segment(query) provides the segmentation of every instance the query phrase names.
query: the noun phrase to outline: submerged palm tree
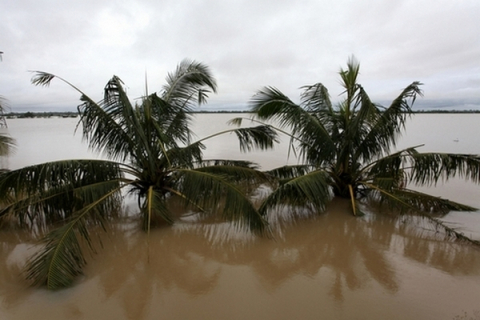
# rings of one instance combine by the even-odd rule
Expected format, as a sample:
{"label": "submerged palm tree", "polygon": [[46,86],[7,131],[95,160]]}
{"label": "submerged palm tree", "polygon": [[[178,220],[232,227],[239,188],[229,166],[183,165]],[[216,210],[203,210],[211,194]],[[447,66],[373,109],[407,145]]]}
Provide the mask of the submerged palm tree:
{"label": "submerged palm tree", "polygon": [[[176,218],[170,207],[173,200],[181,200],[184,205],[200,212],[218,214],[223,218],[254,230],[264,231],[267,225],[265,219],[260,215],[237,182],[262,180],[267,177],[255,169],[253,163],[218,159],[207,161],[202,159],[203,139],[192,143],[192,133],[188,125],[192,116],[190,112],[196,104],[205,102],[209,92],[216,91],[216,83],[208,68],[202,64],[185,60],[179,65],[174,73],[168,74],[167,82],[160,94],[145,95],[137,105],[132,105],[125,92],[122,81],[115,75],[106,86],[103,100],[96,102],[65,80],[49,73],[37,72],[31,81],[36,85],[47,85],[56,77],[80,92],[83,103],[79,107],[84,138],[92,149],[103,152],[108,160],[69,160],[46,163],[4,173],[0,177],[0,192],[3,208],[0,212],[0,218],[12,217],[24,225],[36,228],[53,224],[58,227],[47,233],[43,240],[45,245],[28,263],[28,277],[36,284],[46,284],[48,288],[55,289],[69,285],[80,272],[85,264],[84,253],[85,248],[96,251],[91,230],[96,230],[95,225],[105,227],[106,222],[118,208],[122,195],[129,193],[137,197],[144,229],[148,232],[154,220],[162,219],[171,223]],[[237,133],[242,149],[259,148],[263,149],[271,147],[277,136],[267,125],[253,128],[242,128],[228,131]]]}
{"label": "submerged palm tree", "polygon": [[[259,210],[263,214],[279,205],[302,206],[310,206],[318,210],[324,210],[327,203],[335,196],[351,199],[352,214],[359,214],[362,203],[373,201],[394,208],[412,210],[426,215],[436,223],[442,223],[428,214],[433,212],[455,210],[475,210],[471,207],[410,189],[410,185],[428,185],[457,176],[476,182],[480,182],[480,156],[474,155],[435,153],[420,153],[417,146],[391,153],[399,135],[404,128],[406,120],[412,112],[412,106],[417,96],[422,94],[419,82],[414,82],[404,89],[396,99],[386,108],[372,102],[362,86],[356,82],[359,72],[359,64],[353,56],[347,63],[347,69],[339,71],[344,92],[345,99],[335,106],[332,105],[327,89],[320,83],[303,87],[300,104],[295,103],[274,87],[267,87],[260,91],[252,98],[251,105],[256,118],[263,121],[272,120],[291,135],[291,148],[298,153],[304,164],[300,165],[282,167],[268,172],[281,179],[278,188],[266,198]],[[447,227],[447,231],[463,236]],[[238,123],[242,119],[234,119]]]}

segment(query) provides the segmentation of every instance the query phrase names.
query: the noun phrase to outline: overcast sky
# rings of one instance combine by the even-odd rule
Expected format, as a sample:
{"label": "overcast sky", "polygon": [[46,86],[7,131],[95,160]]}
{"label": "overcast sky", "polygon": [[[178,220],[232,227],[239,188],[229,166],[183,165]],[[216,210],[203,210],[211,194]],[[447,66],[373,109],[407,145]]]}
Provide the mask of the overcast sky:
{"label": "overcast sky", "polygon": [[104,84],[115,74],[126,83],[130,98],[137,98],[144,93],[146,72],[149,91],[159,91],[167,74],[184,58],[200,61],[209,66],[218,82],[218,94],[210,97],[209,105],[201,108],[224,109],[245,108],[253,94],[266,85],[276,87],[294,100],[298,100],[301,86],[320,82],[327,86],[334,102],[342,91],[338,79],[338,71],[344,67],[349,56],[354,55],[361,63],[360,81],[374,101],[391,101],[404,87],[417,80],[423,82],[424,97],[418,106],[480,109],[480,0],[334,0],[330,1],[314,0],[203,0],[125,0],[109,1],[87,0],[0,0],[0,51],[4,52],[0,68],[0,95],[7,98],[11,111],[75,110],[80,95],[57,80],[48,88],[30,85],[31,74],[27,70],[39,70],[53,73],[73,83],[95,100],[101,99]]}

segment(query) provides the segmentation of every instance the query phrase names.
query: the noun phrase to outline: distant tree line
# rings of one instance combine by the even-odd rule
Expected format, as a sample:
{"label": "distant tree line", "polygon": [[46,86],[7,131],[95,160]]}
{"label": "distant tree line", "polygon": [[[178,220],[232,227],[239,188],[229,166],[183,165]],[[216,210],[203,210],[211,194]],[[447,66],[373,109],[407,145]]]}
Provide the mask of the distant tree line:
{"label": "distant tree line", "polygon": [[[34,112],[29,111],[27,112],[10,112],[3,115],[8,119],[15,118],[48,118],[53,117],[74,118],[78,116],[78,112]],[[222,110],[216,111],[214,110],[210,111],[205,110],[201,111],[195,111],[189,113],[248,113],[251,111],[237,111],[239,110],[232,111]]]}
{"label": "distant tree line", "polygon": [[[3,115],[7,118],[48,118],[53,117],[74,118],[78,116],[78,112],[32,112],[10,112]],[[480,110],[416,110],[412,113],[422,113],[445,114],[449,113],[452,114],[460,114],[480,113]],[[252,111],[244,110],[204,110],[200,111],[195,111],[190,113],[249,113]]]}
{"label": "distant tree line", "polygon": [[7,118],[41,118],[60,117],[71,117],[73,118],[78,116],[78,112],[10,112],[3,115]]}
{"label": "distant tree line", "polygon": [[472,110],[418,110],[413,112],[416,113],[451,113],[453,114],[458,113],[480,113],[480,110],[474,110],[470,109]]}

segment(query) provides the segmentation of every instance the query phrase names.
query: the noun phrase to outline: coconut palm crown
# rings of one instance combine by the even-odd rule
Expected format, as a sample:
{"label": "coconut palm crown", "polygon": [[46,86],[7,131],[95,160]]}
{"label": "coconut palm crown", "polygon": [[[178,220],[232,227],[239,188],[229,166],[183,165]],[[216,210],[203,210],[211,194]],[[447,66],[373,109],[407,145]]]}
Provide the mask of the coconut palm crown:
{"label": "coconut palm crown", "polygon": [[[259,211],[264,213],[279,206],[307,206],[322,211],[333,196],[341,197],[350,199],[353,214],[358,214],[364,203],[374,201],[390,208],[430,215],[433,212],[447,212],[451,210],[474,210],[474,208],[411,189],[411,186],[436,184],[439,180],[447,180],[453,177],[460,177],[476,182],[480,181],[480,157],[476,155],[437,153],[422,153],[417,150],[419,146],[392,152],[408,118],[412,113],[412,107],[417,97],[422,95],[419,82],[413,82],[403,90],[388,107],[373,103],[361,85],[357,82],[360,66],[353,56],[347,61],[347,68],[339,71],[341,82],[344,89],[342,101],[334,106],[331,101],[327,89],[320,83],[303,87],[300,103],[295,103],[275,87],[266,87],[258,92],[251,100],[251,109],[258,121],[272,120],[276,125],[278,130],[289,134],[291,147],[298,155],[301,164],[278,168],[269,172],[280,179],[279,185],[265,200]],[[242,119],[236,119],[237,124]]]}
{"label": "coconut palm crown", "polygon": [[[209,92],[216,92],[216,83],[208,67],[198,62],[183,60],[173,73],[169,73],[162,91],[144,96],[136,106],[129,100],[119,77],[115,76],[106,84],[103,100],[96,102],[70,83],[50,73],[36,72],[31,82],[36,85],[49,85],[54,78],[61,80],[80,92],[82,104],[78,107],[83,134],[91,149],[102,152],[107,160],[67,160],[44,163],[0,174],[0,188],[1,202],[0,219],[15,219],[22,224],[41,231],[43,226],[54,225],[43,238],[43,247],[27,264],[27,276],[35,284],[45,285],[52,290],[70,285],[85,265],[84,250],[95,252],[97,247],[93,230],[104,228],[118,208],[124,195],[131,194],[137,199],[139,206],[139,217],[145,230],[149,232],[153,221],[163,220],[172,223],[176,217],[171,206],[173,200],[179,201],[190,209],[207,214],[215,214],[222,219],[232,221],[239,226],[262,232],[266,230],[267,222],[255,208],[238,182],[264,181],[267,177],[256,169],[253,163],[220,159],[203,160],[203,139],[192,142],[193,136],[189,126],[193,108],[206,101]],[[276,139],[276,133],[266,125],[257,127],[228,130],[236,133],[243,150],[271,148]]]}

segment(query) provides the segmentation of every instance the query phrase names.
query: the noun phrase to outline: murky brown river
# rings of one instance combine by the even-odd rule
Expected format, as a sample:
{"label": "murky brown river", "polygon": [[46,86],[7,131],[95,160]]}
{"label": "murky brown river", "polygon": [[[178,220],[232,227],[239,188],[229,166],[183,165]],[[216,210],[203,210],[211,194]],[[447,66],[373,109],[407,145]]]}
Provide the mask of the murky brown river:
{"label": "murky brown river", "polygon": [[[136,221],[126,220],[110,226],[108,233],[103,235],[103,249],[89,259],[84,275],[70,288],[54,292],[29,287],[21,273],[25,260],[33,250],[30,238],[20,230],[0,230],[0,319],[456,319],[480,319],[480,249],[469,245],[445,240],[443,235],[423,220],[395,219],[387,215],[371,214],[356,219],[347,212],[348,202],[335,200],[325,213],[305,216],[277,225],[274,239],[258,238],[234,229],[229,225],[197,221],[192,217],[180,221],[173,226],[156,229],[148,236],[140,231]],[[49,160],[90,156],[80,142],[80,136],[71,137],[76,119],[14,120],[9,121],[9,133],[18,140],[18,152],[7,160],[10,169]],[[476,142],[480,129],[478,125],[479,115],[421,115],[414,117],[404,146],[426,143],[425,147],[438,151],[480,153],[480,146]],[[217,140],[207,145],[207,156],[256,159],[265,169],[286,163],[286,149],[282,147],[275,152],[242,156],[230,140]],[[432,193],[480,207],[479,186],[456,181],[450,185],[430,189]],[[474,238],[480,239],[480,212],[464,213],[453,212],[443,219]],[[200,137],[217,131],[233,115],[200,115],[195,130]],[[437,127],[449,123],[448,130]]]}

